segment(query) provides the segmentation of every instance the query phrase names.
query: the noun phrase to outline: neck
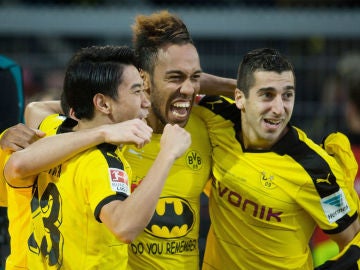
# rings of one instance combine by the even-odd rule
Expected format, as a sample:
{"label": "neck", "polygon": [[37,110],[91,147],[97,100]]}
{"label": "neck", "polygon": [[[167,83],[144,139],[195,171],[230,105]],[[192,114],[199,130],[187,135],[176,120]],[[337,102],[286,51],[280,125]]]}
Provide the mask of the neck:
{"label": "neck", "polygon": [[78,123],[73,129],[75,131],[76,131],[93,128],[97,127],[104,124],[108,124],[107,123],[103,118],[101,122],[101,119],[97,119],[95,116],[94,118],[90,120],[88,119],[84,119],[78,120],[77,119]]}
{"label": "neck", "polygon": [[149,109],[149,113],[147,119],[147,124],[152,128],[154,133],[161,134],[162,134],[165,126],[157,117],[151,109]]}
{"label": "neck", "polygon": [[238,139],[242,144],[245,150],[256,150],[265,151],[269,150],[288,132],[289,128],[287,125],[282,132],[276,137],[278,138],[268,138],[270,139],[263,138],[259,138],[255,139],[256,135],[248,133],[245,133],[240,130],[237,135]]}

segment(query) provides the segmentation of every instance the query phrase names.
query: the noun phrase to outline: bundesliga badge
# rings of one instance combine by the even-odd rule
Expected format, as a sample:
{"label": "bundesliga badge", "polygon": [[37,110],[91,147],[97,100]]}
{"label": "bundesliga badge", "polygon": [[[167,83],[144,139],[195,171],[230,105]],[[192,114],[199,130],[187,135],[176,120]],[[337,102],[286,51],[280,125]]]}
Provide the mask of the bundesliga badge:
{"label": "bundesliga badge", "polygon": [[129,183],[127,174],[125,171],[115,168],[109,168],[110,180],[111,189],[116,192],[120,192],[129,195],[130,193]]}

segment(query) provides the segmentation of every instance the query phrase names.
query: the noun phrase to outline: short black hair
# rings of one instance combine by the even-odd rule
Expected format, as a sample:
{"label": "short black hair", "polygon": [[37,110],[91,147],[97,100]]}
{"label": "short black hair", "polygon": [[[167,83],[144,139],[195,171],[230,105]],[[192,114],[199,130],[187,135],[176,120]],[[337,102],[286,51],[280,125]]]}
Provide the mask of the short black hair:
{"label": "short black hair", "polygon": [[117,88],[122,82],[122,75],[126,65],[132,65],[137,66],[134,50],[127,46],[91,46],[79,50],[70,60],[67,67],[64,80],[64,98],[63,103],[67,103],[67,107],[73,109],[77,119],[91,119],[94,114],[93,98],[95,94],[100,93],[109,96],[113,98],[117,98]]}
{"label": "short black hair", "polygon": [[288,59],[281,55],[277,50],[270,48],[260,48],[251,51],[246,54],[240,64],[238,69],[237,80],[237,88],[244,92],[245,96],[248,96],[249,90],[254,82],[254,78],[253,73],[256,71],[271,71],[279,73],[286,71],[292,71],[295,79],[294,69],[293,66]]}

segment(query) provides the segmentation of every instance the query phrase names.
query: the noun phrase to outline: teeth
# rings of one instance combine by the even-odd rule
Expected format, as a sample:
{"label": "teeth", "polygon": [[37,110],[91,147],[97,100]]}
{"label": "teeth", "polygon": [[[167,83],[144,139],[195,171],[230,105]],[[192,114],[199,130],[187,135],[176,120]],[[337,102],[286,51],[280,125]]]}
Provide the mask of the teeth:
{"label": "teeth", "polygon": [[175,111],[172,113],[177,117],[183,116]]}
{"label": "teeth", "polygon": [[177,102],[172,105],[175,107],[184,108],[188,108],[190,106],[190,102]]}
{"label": "teeth", "polygon": [[280,123],[280,121],[264,120],[267,122],[271,124],[276,125]]}

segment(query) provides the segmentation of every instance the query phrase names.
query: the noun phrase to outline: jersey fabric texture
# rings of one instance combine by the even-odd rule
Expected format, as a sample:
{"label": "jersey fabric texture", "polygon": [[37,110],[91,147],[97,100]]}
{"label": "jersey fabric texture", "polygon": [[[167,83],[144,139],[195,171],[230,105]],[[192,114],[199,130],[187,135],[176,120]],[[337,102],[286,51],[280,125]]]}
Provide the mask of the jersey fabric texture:
{"label": "jersey fabric texture", "polygon": [[[130,193],[130,185],[128,181],[131,171],[128,165],[124,160],[121,153],[116,146],[108,144],[102,144],[91,148],[77,155],[60,165],[45,172],[40,173],[34,185],[33,197],[31,201],[32,225],[32,232],[28,241],[29,258],[29,269],[126,269],[127,259],[127,245],[119,241],[99,219],[100,210],[106,204],[114,200],[124,200]],[[68,117],[61,125],[58,133],[70,131],[76,122]]]}
{"label": "jersey fabric texture", "polygon": [[[199,118],[192,114],[185,128],[191,134],[192,144],[184,155],[176,160],[165,183],[154,214],[150,222],[143,232],[129,245],[129,269],[140,270],[164,269],[169,270],[188,270],[199,269],[199,250],[198,246],[199,232],[199,226],[200,196],[206,183],[209,178],[211,157],[210,143],[205,125]],[[160,142],[161,134],[153,134],[150,142],[141,149],[130,146],[126,149],[124,154],[133,171],[132,188],[136,188],[146,174],[156,157],[160,149]]]}
{"label": "jersey fabric texture", "polygon": [[[8,231],[10,238],[10,253],[6,260],[6,270],[27,269],[27,250],[26,237],[23,235],[29,235],[30,229],[30,202],[32,194],[32,187],[22,188],[15,188],[11,187],[3,180],[5,184],[5,191],[7,198],[7,215],[9,223],[8,227]],[[4,152],[3,159],[4,163],[6,163],[10,156],[9,151],[5,154]]]}
{"label": "jersey fabric texture", "polygon": [[268,269],[314,269],[308,243],[317,223],[327,233],[337,233],[343,231],[357,218],[357,206],[346,188],[343,173],[335,159],[327,154],[325,150],[313,142],[299,129],[289,126],[289,132],[269,151],[245,151],[237,138],[240,127],[240,112],[235,105],[220,97],[204,97],[199,104],[209,109],[201,115],[207,124],[210,138],[213,148],[212,187],[209,200],[211,226],[207,240],[203,269]]}
{"label": "jersey fabric texture", "polygon": [[45,135],[48,136],[55,135],[58,131],[58,129],[59,127],[66,118],[66,116],[59,114],[54,114],[47,116],[40,124],[38,128],[47,134]]}
{"label": "jersey fabric texture", "polygon": [[[27,245],[26,238],[30,233],[30,223],[31,219],[30,212],[30,202],[32,194],[32,187],[22,188],[16,188],[10,187],[7,183],[6,187],[8,199],[7,213],[9,222],[8,231],[10,238],[10,253],[6,260],[6,270],[21,269],[27,269]],[[6,158],[6,162],[9,157],[10,157],[10,153]]]}
{"label": "jersey fabric texture", "polygon": [[[0,185],[1,192],[0,195],[1,206],[7,206],[7,212],[9,223],[8,230],[10,237],[10,253],[6,260],[6,270],[19,269],[28,269],[27,256],[27,252],[28,248],[27,241],[30,234],[31,214],[30,207],[30,203],[32,196],[32,187],[24,188],[13,188],[6,184],[3,174],[1,174]],[[46,136],[55,134],[58,127],[64,118],[57,114],[48,117],[42,122],[39,128],[48,135]],[[0,150],[1,155],[0,160],[0,165],[3,172],[4,164],[11,155]]]}

